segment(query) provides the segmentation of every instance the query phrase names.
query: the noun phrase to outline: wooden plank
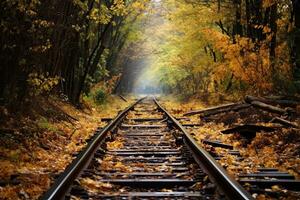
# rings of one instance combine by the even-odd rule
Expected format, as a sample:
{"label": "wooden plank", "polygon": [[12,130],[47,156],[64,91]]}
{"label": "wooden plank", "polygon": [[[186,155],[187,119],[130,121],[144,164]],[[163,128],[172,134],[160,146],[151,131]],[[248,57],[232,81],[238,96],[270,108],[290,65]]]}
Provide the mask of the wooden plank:
{"label": "wooden plank", "polygon": [[124,128],[164,128],[168,126],[164,124],[165,125],[150,125],[140,124],[134,125],[126,124],[122,124],[121,127]]}
{"label": "wooden plank", "polygon": [[232,145],[225,144],[218,141],[204,140],[201,141],[205,144],[208,144],[213,146],[215,147],[219,147],[227,149],[231,149],[232,151],[233,147]]}
{"label": "wooden plank", "polygon": [[104,117],[100,119],[102,120],[100,121],[107,122],[113,120],[113,118],[108,117]]}
{"label": "wooden plank", "polygon": [[128,146],[133,145],[140,146],[141,144],[141,146],[145,145],[154,147],[162,145],[162,146],[169,145],[171,143],[171,144],[177,142],[174,140],[169,141],[171,142],[166,141],[161,141],[161,139],[160,138],[154,141],[150,140],[152,141],[145,141],[141,140],[141,138],[138,139],[140,140],[132,140],[132,138],[127,138],[126,140],[125,138],[124,145],[130,145]]}
{"label": "wooden plank", "polygon": [[244,102],[251,103],[253,101],[259,101],[267,104],[276,105],[290,106],[295,107],[298,105],[300,105],[300,102],[292,100],[279,99],[275,99],[259,97],[255,97],[250,95],[246,95],[244,100],[246,101]]}
{"label": "wooden plank", "polygon": [[124,96],[120,95],[118,95],[123,101],[128,102],[126,98]]}
{"label": "wooden plank", "polygon": [[100,195],[102,194],[97,194],[96,199],[100,197],[101,199],[104,198],[130,198],[142,197],[147,198],[151,197],[158,198],[167,198],[171,197],[172,199],[176,197],[186,198],[193,197],[197,197],[200,199],[205,199],[205,195],[204,197],[200,192],[177,192],[174,191],[170,192],[134,192],[122,193],[110,194],[106,194]]}
{"label": "wooden plank", "polygon": [[174,187],[174,185],[181,186],[190,186],[196,184],[194,183],[198,183],[194,180],[184,179],[175,179],[177,178],[171,179],[166,178],[154,179],[141,179],[136,178],[132,179],[101,179],[97,180],[105,183],[109,183],[122,185],[138,187]]}
{"label": "wooden plank", "polygon": [[[162,165],[171,166],[182,166],[183,167],[187,165],[185,162],[181,162],[175,163],[176,162],[172,163],[163,163],[164,164]],[[162,164],[162,163],[144,163],[145,165],[152,166],[161,166]]]}
{"label": "wooden plank", "polygon": [[[169,170],[175,173],[176,172],[186,172],[190,170],[189,168],[185,167],[169,167],[164,171],[169,171]],[[134,171],[135,170],[139,172],[148,172],[146,171],[148,170],[143,167],[134,167]],[[114,169],[109,169],[105,170],[105,172],[115,172],[118,170]],[[161,172],[164,170],[159,169],[161,170],[157,170]]]}
{"label": "wooden plank", "polygon": [[230,104],[225,104],[213,107],[212,107],[205,109],[192,111],[184,113],[183,116],[188,116],[198,114],[204,113],[204,112],[217,110],[227,108],[238,105],[242,104],[240,103],[228,103]]}
{"label": "wooden plank", "polygon": [[246,124],[242,125],[236,126],[235,127],[220,131],[224,134],[237,133],[254,133],[262,131],[269,132],[275,131],[276,129],[281,128],[283,128],[279,126],[269,127],[260,125],[250,124]]}
{"label": "wooden plank", "polygon": [[203,126],[200,124],[182,124],[182,126],[192,127],[197,126],[198,127],[199,126]]}
{"label": "wooden plank", "polygon": [[125,149],[137,149],[135,150],[140,149],[145,149],[150,148],[155,149],[153,148],[158,149],[170,149],[174,147],[170,145],[154,145],[156,146],[152,145],[151,146],[147,145],[133,145],[131,146],[127,144],[123,144],[125,145],[124,148]]}
{"label": "wooden plank", "polygon": [[229,153],[229,154],[237,156],[240,156],[240,152],[237,150],[231,150],[227,152]]}
{"label": "wooden plank", "polygon": [[176,120],[190,120],[190,118],[186,117],[175,117]]}
{"label": "wooden plank", "polygon": [[151,136],[165,136],[166,134],[161,133],[163,134],[155,133],[125,133],[121,135],[125,136],[123,137],[132,136],[148,136],[146,137]]}
{"label": "wooden plank", "polygon": [[11,180],[3,181],[5,180],[0,180],[0,187],[4,187],[8,185],[13,186],[21,184],[21,181],[17,180]]}
{"label": "wooden plank", "polygon": [[252,185],[256,185],[260,187],[266,187],[264,188],[270,187],[275,185],[279,185],[287,189],[298,191],[300,191],[300,180],[281,179],[276,180],[270,179],[241,179],[237,181],[241,183],[247,183]]}
{"label": "wooden plank", "polygon": [[153,148],[149,149],[119,149],[109,150],[108,153],[113,152],[121,153],[124,152],[134,152],[138,153],[143,152],[180,152],[180,150],[178,149],[164,149]]}
{"label": "wooden plank", "polygon": [[121,160],[127,161],[125,160],[132,162],[138,161],[139,162],[143,161],[143,162],[147,161],[152,162],[166,162],[171,160],[175,162],[182,161],[186,158],[179,156],[172,156],[170,157],[126,157]]}
{"label": "wooden plank", "polygon": [[[129,176],[140,176],[144,177],[151,176],[166,176],[164,177],[172,176],[176,176],[176,174],[168,172],[141,172],[125,173],[119,172],[115,173],[111,173],[95,172],[87,172],[87,175],[92,174],[94,174],[100,176],[116,177],[120,176],[124,177]],[[188,172],[184,173],[179,174],[182,176],[190,175],[192,175]]]}
{"label": "wooden plank", "polygon": [[199,114],[201,114],[203,118],[208,116],[217,114],[226,112],[235,111],[235,112],[241,110],[241,109],[245,109],[251,107],[251,104],[246,104],[236,103],[236,104],[226,107],[221,107],[223,106],[210,108],[204,110],[194,111],[187,113],[183,114],[188,116],[192,115]]}
{"label": "wooden plank", "polygon": [[274,118],[269,122],[274,123],[279,123],[286,126],[290,127],[299,128],[298,124],[291,122],[287,120],[283,119],[279,117],[276,117]]}
{"label": "wooden plank", "polygon": [[278,169],[276,168],[257,168],[258,171],[267,172],[265,171],[270,171],[275,172],[273,171],[278,171]]}
{"label": "wooden plank", "polygon": [[263,110],[270,111],[268,112],[276,113],[281,115],[288,114],[287,110],[274,106],[258,101],[252,101],[251,104],[252,105],[255,107],[259,108]]}
{"label": "wooden plank", "polygon": [[163,118],[127,118],[127,120],[140,122],[149,121],[161,121],[165,119]]}
{"label": "wooden plank", "polygon": [[295,177],[293,175],[289,174],[273,173],[252,173],[250,174],[239,174],[238,176],[241,178],[263,178],[267,177],[271,178],[286,179],[295,179]]}
{"label": "wooden plank", "polygon": [[239,105],[238,105],[228,108],[217,110],[204,112],[202,115],[204,117],[206,117],[217,114],[222,113],[233,111],[235,112],[241,110],[241,109],[245,109],[251,107],[251,104],[241,104]]}
{"label": "wooden plank", "polygon": [[174,151],[170,152],[166,151],[160,151],[162,152],[155,151],[157,152],[108,152],[108,154],[119,156],[166,156],[171,155],[169,156],[174,155],[179,155],[183,154],[179,151]]}

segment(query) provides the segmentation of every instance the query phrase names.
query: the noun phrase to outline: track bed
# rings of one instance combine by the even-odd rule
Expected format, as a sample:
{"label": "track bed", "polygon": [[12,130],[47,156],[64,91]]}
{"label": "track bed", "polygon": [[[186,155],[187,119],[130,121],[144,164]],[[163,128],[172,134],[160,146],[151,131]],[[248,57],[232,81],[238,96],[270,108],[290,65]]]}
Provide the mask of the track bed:
{"label": "track bed", "polygon": [[106,128],[96,133],[94,138],[89,143],[84,151],[80,153],[76,159],[57,180],[49,191],[45,194],[44,199],[252,199],[251,195],[244,190],[235,180],[228,176],[225,170],[204,150],[197,143],[167,111],[163,109],[155,99],[144,99],[137,102],[130,107],[126,109],[108,124]]}
{"label": "track bed", "polygon": [[[88,167],[77,180],[78,184],[73,186],[70,195],[83,199],[109,199],[121,196],[123,200],[132,197],[146,199],[164,199],[170,197],[174,199],[215,199],[215,185],[210,182],[206,174],[195,162],[185,147],[181,144],[176,144],[176,139],[173,135],[175,131],[173,128],[169,127],[166,120],[162,120],[164,116],[158,110],[153,101],[144,101],[135,107],[133,111],[130,111],[125,119],[123,120],[115,134],[106,143],[101,146],[101,150],[97,151],[92,161]],[[109,191],[97,191],[89,189],[89,185],[84,183],[86,178],[93,180],[96,183],[106,183]]]}

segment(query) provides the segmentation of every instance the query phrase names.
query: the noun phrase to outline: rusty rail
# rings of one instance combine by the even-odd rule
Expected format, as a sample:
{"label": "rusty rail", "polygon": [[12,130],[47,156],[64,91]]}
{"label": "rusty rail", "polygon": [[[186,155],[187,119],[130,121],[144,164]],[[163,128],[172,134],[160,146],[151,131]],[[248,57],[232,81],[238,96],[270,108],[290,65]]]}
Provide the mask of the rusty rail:
{"label": "rusty rail", "polygon": [[[210,180],[218,186],[218,190],[229,199],[239,199],[244,200],[249,199],[253,199],[251,195],[241,187],[242,186],[229,176],[223,168],[213,159],[211,155],[202,148],[197,143],[193,138],[174,117],[161,106],[155,98],[154,101],[160,111],[161,110],[168,119],[168,125],[173,126],[182,132],[176,137],[178,142],[182,141],[183,146],[185,146],[192,156],[195,163],[197,163],[208,175]],[[115,129],[123,120],[126,115],[134,106],[140,102],[143,98],[133,104],[123,111],[103,129],[97,132],[87,146],[67,168],[55,182],[49,190],[45,194],[41,199],[63,199],[68,192],[69,192],[74,180],[84,171],[91,160],[96,153],[97,149],[104,141],[109,131]],[[196,180],[185,180],[185,182],[181,179],[166,179],[162,180],[156,179],[143,180],[139,179],[139,184],[133,179],[113,179],[108,181],[113,183],[131,185],[141,184],[149,185],[149,183],[156,182],[163,185],[174,184],[188,185],[193,184]],[[125,156],[135,154],[147,155],[150,154],[147,149],[139,149],[133,150],[110,151],[111,154]],[[161,155],[166,154],[175,156],[180,154],[180,151],[176,149],[169,149],[164,146],[164,150],[158,150],[158,152],[151,152],[152,155],[156,153]],[[134,125],[127,125],[125,124],[120,127],[127,128],[145,128],[147,126]],[[127,195],[136,195],[145,197],[150,194],[136,192]],[[169,194],[161,192],[162,193],[152,193],[159,197],[166,196]],[[148,128],[162,128],[167,126],[147,125]],[[128,137],[137,137],[138,133],[127,133]],[[187,193],[191,196],[198,196],[201,194],[195,193]],[[186,195],[185,193],[175,192],[174,195]],[[146,133],[152,137],[155,135],[150,133]],[[144,175],[136,173],[136,177]],[[178,168],[178,170],[187,170],[184,168]],[[157,176],[158,174],[153,173],[152,176]],[[172,163],[175,164],[181,164],[179,163]]]}
{"label": "rusty rail", "polygon": [[211,155],[198,144],[195,140],[185,129],[167,110],[160,105],[158,101],[154,97],[154,100],[157,105],[167,116],[173,125],[177,127],[182,133],[183,141],[189,148],[193,153],[194,158],[200,166],[204,168],[209,177],[221,189],[225,196],[229,199],[235,199],[239,200],[254,199],[237,181],[230,177],[223,167],[221,167]]}
{"label": "rusty rail", "polygon": [[93,137],[86,147],[86,148],[81,151],[76,158],[57,179],[49,190],[43,195],[42,200],[53,200],[62,199],[69,190],[71,185],[71,184],[80,173],[86,166],[89,162],[89,161],[93,156],[95,152],[99,146],[103,141],[107,135],[107,133],[113,129],[119,123],[129,110],[133,109],[132,108],[146,97],[140,99],[125,109],[104,128],[100,131],[96,131],[95,135]]}

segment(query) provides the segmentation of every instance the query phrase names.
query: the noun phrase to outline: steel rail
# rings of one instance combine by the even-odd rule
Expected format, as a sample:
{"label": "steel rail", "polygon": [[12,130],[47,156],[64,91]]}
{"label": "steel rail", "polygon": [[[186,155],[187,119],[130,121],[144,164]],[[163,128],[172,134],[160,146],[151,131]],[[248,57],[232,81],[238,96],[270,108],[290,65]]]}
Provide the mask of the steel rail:
{"label": "steel rail", "polygon": [[129,111],[137,104],[141,101],[147,97],[145,97],[138,100],[134,103],[122,111],[122,112],[100,131],[96,131],[96,133],[88,144],[85,149],[80,152],[77,157],[65,170],[58,178],[46,193],[42,196],[41,200],[54,200],[63,199],[70,188],[73,182],[84,168],[86,167],[96,151],[99,146],[104,140],[106,137],[108,132],[112,130],[115,126],[119,124],[122,119],[126,114]]}
{"label": "steel rail", "polygon": [[228,199],[233,200],[250,200],[254,199],[236,180],[229,176],[225,169],[204,149],[196,142],[192,135],[190,135],[180,123],[163,107],[160,104],[154,96],[153,98],[154,101],[159,108],[159,109],[163,111],[171,121],[173,125],[179,129],[182,133],[183,141],[189,148],[193,152],[193,156],[195,160],[200,166],[204,168],[210,179],[220,188],[222,192]]}

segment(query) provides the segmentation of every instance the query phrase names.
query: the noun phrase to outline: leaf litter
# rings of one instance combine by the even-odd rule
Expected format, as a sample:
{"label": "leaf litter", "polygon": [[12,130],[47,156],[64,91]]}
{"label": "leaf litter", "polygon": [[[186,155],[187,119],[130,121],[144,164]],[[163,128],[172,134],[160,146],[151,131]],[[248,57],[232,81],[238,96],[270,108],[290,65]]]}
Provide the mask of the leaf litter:
{"label": "leaf litter", "polygon": [[27,117],[17,117],[12,113],[7,113],[7,119],[1,124],[0,129],[5,131],[0,138],[0,177],[3,183],[0,188],[0,199],[39,199],[42,194],[49,188],[59,173],[63,172],[66,166],[70,164],[80,150],[87,144],[86,140],[90,138],[98,127],[102,127],[107,124],[99,120],[103,117],[114,117],[120,110],[128,106],[132,101],[126,103],[120,100],[112,100],[111,104],[107,106],[105,110],[100,107],[93,107],[93,105],[87,105],[88,109],[79,110],[67,103],[58,99],[50,99],[45,102],[42,100],[38,103],[41,107],[51,109],[47,102],[54,104],[66,113],[78,120],[61,118],[59,119],[41,115],[38,109],[33,108]]}
{"label": "leaf litter", "polygon": [[[256,173],[258,168],[276,168],[280,171],[288,172],[299,179],[300,175],[300,129],[288,128],[277,129],[271,133],[267,133],[262,131],[257,133],[255,137],[250,141],[246,141],[246,146],[244,137],[238,133],[232,134],[222,134],[221,131],[236,125],[241,124],[254,123],[258,125],[269,126],[274,126],[274,124],[267,122],[278,115],[256,109],[251,108],[236,112],[222,113],[207,117],[203,120],[197,115],[193,115],[187,120],[185,119],[179,122],[183,124],[190,120],[203,126],[195,127],[187,127],[188,132],[192,134],[196,141],[204,147],[210,154],[221,156],[221,159],[217,161],[227,170],[229,174],[237,179],[239,173]],[[178,117],[182,117],[185,112],[192,110],[198,110],[202,107],[193,103],[182,104],[184,105],[192,105],[187,110],[185,106],[179,109],[173,109],[179,106],[178,102],[167,99],[168,100],[162,100],[165,107],[173,114]],[[232,155],[226,149],[209,145],[202,142],[205,138],[205,140],[219,141],[225,144],[229,144],[233,146],[235,150],[239,150],[240,154],[245,159],[239,160],[236,155]],[[275,185],[268,190],[282,194],[281,199],[295,199],[300,198],[300,194],[296,192],[289,192],[277,185]],[[267,195],[254,193],[253,196],[257,199],[264,200],[273,198]],[[299,118],[293,118],[292,120],[299,123]]]}

